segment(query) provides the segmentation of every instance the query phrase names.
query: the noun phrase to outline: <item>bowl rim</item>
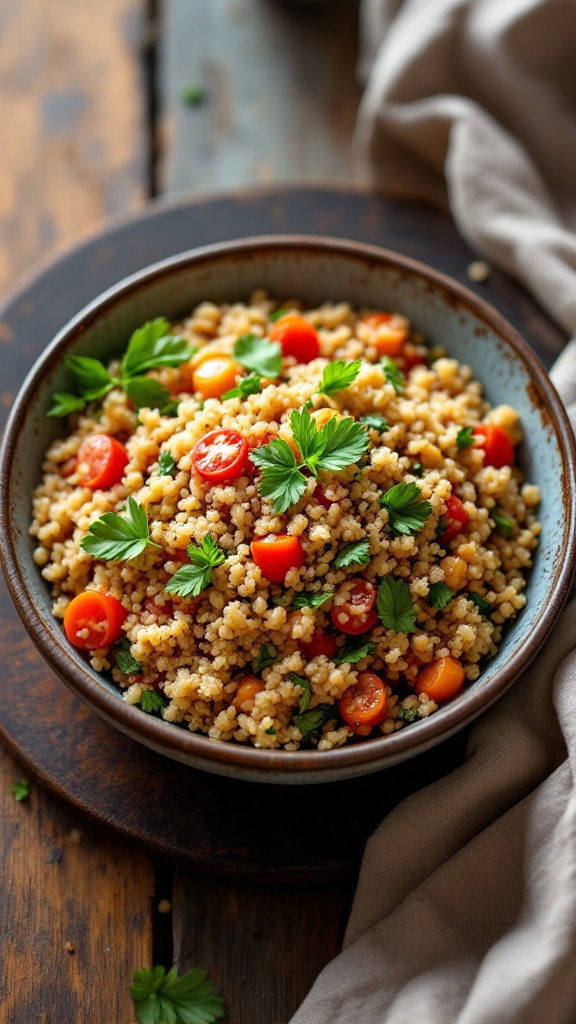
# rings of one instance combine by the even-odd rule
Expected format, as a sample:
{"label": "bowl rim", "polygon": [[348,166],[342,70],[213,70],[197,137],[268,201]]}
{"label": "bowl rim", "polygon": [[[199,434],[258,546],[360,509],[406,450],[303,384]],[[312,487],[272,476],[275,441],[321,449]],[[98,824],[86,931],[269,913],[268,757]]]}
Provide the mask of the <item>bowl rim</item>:
{"label": "bowl rim", "polygon": [[[422,262],[381,246],[325,235],[273,234],[250,236],[189,249],[153,263],[125,277],[84,306],[61,329],[34,362],[19,389],[5,427],[0,457],[0,559],[11,597],[32,640],[49,665],[76,696],[100,716],[132,738],[176,760],[219,774],[237,774],[255,781],[331,781],[377,771],[411,757],[444,740],[477,717],[500,698],[536,656],[568,597],[576,564],[576,441],[566,410],[549,376],[526,340],[495,307],[460,282]],[[37,390],[46,372],[60,359],[62,350],[75,341],[107,311],[155,281],[191,266],[263,254],[268,251],[341,255],[363,263],[385,264],[418,277],[456,300],[497,333],[526,367],[534,387],[532,402],[545,410],[553,426],[563,468],[563,559],[559,559],[552,576],[549,597],[536,617],[532,631],[509,656],[504,666],[483,688],[471,687],[429,718],[417,723],[418,727],[328,750],[273,751],[213,740],[157,718],[130,705],[104,683],[97,682],[83,666],[79,654],[69,649],[57,620],[45,618],[31,601],[17,556],[12,524],[12,492],[11,456],[29,404],[29,395]]]}

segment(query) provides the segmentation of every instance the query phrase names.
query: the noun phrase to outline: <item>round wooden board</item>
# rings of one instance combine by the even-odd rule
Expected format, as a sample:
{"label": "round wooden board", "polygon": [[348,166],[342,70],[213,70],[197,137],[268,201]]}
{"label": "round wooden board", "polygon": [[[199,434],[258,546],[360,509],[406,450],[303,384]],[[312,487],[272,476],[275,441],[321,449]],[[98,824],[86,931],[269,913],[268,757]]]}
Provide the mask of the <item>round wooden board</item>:
{"label": "round wooden board", "polygon": [[[355,874],[368,836],[381,819],[407,794],[449,771],[463,759],[468,730],[409,762],[351,782],[305,786],[278,786],[244,783],[200,772],[155,754],[107,725],[77,699],[48,668],[25,631],[2,580],[0,595],[0,657],[4,666],[0,707],[0,739],[32,778],[88,818],[163,860],[212,874],[282,883],[323,882]],[[222,240],[276,232],[328,235],[378,244],[431,264],[478,291],[517,327],[547,366],[565,339],[519,287],[495,271],[483,285],[472,285],[465,270],[473,257],[447,217],[435,210],[357,188],[315,187],[257,189],[170,202],[155,200],[134,217],[113,221],[107,229],[43,266],[8,297],[0,311],[0,343],[2,354],[2,417],[35,358],[60,327],[86,303],[123,277],[152,262],[184,250]]]}

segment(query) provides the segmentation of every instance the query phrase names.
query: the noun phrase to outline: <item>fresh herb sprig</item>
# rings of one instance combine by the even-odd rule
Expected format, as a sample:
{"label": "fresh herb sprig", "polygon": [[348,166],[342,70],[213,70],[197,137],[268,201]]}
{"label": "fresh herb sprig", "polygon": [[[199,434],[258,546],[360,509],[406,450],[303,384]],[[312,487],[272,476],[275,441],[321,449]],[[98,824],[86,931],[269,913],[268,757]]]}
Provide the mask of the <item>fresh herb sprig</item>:
{"label": "fresh herb sprig", "polygon": [[141,708],[145,713],[152,714],[161,714],[162,710],[167,706],[167,701],[161,694],[154,690],[142,690],[139,702]]}
{"label": "fresh herb sprig", "polygon": [[174,476],[176,469],[176,463],[172,454],[170,451],[165,451],[160,454],[158,462],[159,471],[161,475],[167,475]]}
{"label": "fresh herb sprig", "polygon": [[351,361],[340,359],[329,363],[324,369],[318,392],[318,394],[331,395],[340,391],[350,386],[356,379],[362,366],[362,360],[358,359]]}
{"label": "fresh herb sprig", "polygon": [[130,495],[127,502],[127,516],[112,512],[104,513],[101,517],[90,525],[87,533],[80,542],[80,547],[95,558],[111,561],[128,560],[138,557],[148,546],[160,550],[160,546],[150,539],[148,519],[145,509]]}
{"label": "fresh herb sprig", "polygon": [[475,444],[475,439],[472,427],[463,427],[458,432],[456,439],[456,444],[459,449],[465,449]]}
{"label": "fresh herb sprig", "polygon": [[233,353],[235,361],[247,369],[263,378],[274,379],[280,375],[282,361],[282,350],[279,342],[273,342],[266,338],[251,334],[244,334],[237,338],[234,344]]}
{"label": "fresh herb sprig", "polygon": [[370,560],[370,556],[369,547],[370,543],[368,537],[360,540],[349,543],[338,550],[332,562],[332,568],[339,570],[354,565],[367,565]]}
{"label": "fresh herb sprig", "polygon": [[124,636],[115,644],[115,653],[116,663],[121,672],[126,675],[139,674],[142,672],[142,665],[131,655],[131,643],[128,637]]}
{"label": "fresh herb sprig", "polygon": [[428,603],[433,607],[443,610],[455,596],[455,591],[442,581],[430,584],[428,596]]}
{"label": "fresh herb sprig", "polygon": [[334,592],[326,592],[312,593],[300,592],[294,596],[291,607],[294,610],[300,610],[304,608],[317,608],[324,604],[334,596]]}
{"label": "fresh herb sprig", "polygon": [[261,644],[259,653],[251,662],[251,668],[253,673],[258,675],[266,668],[270,667],[277,661],[279,656],[277,648],[272,644]]}
{"label": "fresh herb sprig", "polygon": [[388,430],[389,426],[385,418],[379,414],[371,413],[360,417],[360,422],[365,425],[369,429],[377,430],[380,434]]}
{"label": "fresh herb sprig", "polygon": [[348,639],[332,659],[335,665],[340,665],[345,663],[354,664],[360,661],[373,651],[377,645],[374,642],[366,640]]}
{"label": "fresh herb sprig", "polygon": [[380,505],[388,511],[388,525],[394,534],[413,535],[421,530],[432,511],[432,506],[428,500],[422,498],[422,491],[415,482],[398,483],[380,496]]}
{"label": "fresh herb sprig", "polygon": [[393,576],[385,576],[381,581],[378,591],[377,602],[377,613],[384,626],[398,633],[411,633],[416,631],[416,611],[413,605],[409,588],[405,581]]}
{"label": "fresh herb sprig", "polygon": [[307,678],[291,672],[289,677],[293,685],[301,687],[303,691],[299,701],[299,713],[302,714],[308,710],[312,695],[312,690],[310,682]]}
{"label": "fresh herb sprig", "polygon": [[317,734],[325,723],[336,717],[334,706],[329,704],[321,704],[301,714],[294,716],[293,721],[294,725],[299,729],[302,739],[306,739],[315,734]]}
{"label": "fresh herb sprig", "polygon": [[387,382],[391,384],[396,394],[397,394],[405,387],[406,381],[403,374],[393,359],[389,356],[384,356],[379,360]]}
{"label": "fresh herb sprig", "polygon": [[149,371],[166,367],[176,367],[188,361],[196,350],[183,338],[171,334],[169,320],[159,317],[146,323],[132,333],[120,364],[118,377],[110,375],[104,363],[90,356],[74,355],[67,357],[65,363],[75,379],[75,392],[56,392],[52,397],[52,404],[47,414],[51,417],[63,417],[74,411],[82,411],[89,402],[100,400],[115,387],[122,388],[137,408],[146,407],[169,410],[173,403],[170,393],[157,379],[146,376]]}
{"label": "fresh herb sprig", "polygon": [[195,967],[179,977],[175,965],[167,972],[163,966],[156,966],[151,969],[141,968],[134,973],[129,992],[134,1003],[136,1018],[139,1024],[212,1024],[225,1017],[225,1007],[221,995],[208,979],[206,971]]}
{"label": "fresh herb sprig", "polygon": [[271,497],[275,513],[282,513],[299,501],[306,489],[307,480],[305,470],[317,477],[320,470],[340,471],[357,462],[370,444],[366,429],[351,417],[331,418],[319,430],[307,407],[292,411],[290,423],[294,440],[301,454],[298,461],[289,444],[283,438],[277,438],[250,453],[250,458],[261,471],[260,488],[262,495]]}
{"label": "fresh herb sprig", "polygon": [[261,383],[262,377],[258,374],[253,372],[241,379],[239,383],[236,387],[229,390],[222,395],[221,401],[225,401],[237,397],[242,400],[251,395],[261,392]]}
{"label": "fresh herb sprig", "polygon": [[190,544],[185,548],[190,559],[190,563],[179,568],[166,585],[166,590],[183,598],[199,596],[211,583],[213,570],[225,561],[226,555],[217,542],[211,535],[206,535],[200,545]]}

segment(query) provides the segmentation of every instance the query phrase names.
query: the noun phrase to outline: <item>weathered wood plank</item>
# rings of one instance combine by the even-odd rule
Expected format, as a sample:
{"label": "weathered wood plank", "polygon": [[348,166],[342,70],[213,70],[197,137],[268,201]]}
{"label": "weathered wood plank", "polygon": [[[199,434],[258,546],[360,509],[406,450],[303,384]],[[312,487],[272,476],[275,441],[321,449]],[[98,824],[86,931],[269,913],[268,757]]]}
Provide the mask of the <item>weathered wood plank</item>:
{"label": "weathered wood plank", "polygon": [[[282,3],[265,0],[166,0],[160,45],[160,96],[163,115],[159,180],[161,191],[173,192],[268,182],[359,180],[352,161],[350,142],[361,90],[356,78],[358,15],[358,0],[313,4]],[[202,101],[188,105],[181,99],[184,88],[195,85],[205,92]]]}
{"label": "weathered wood plank", "polygon": [[255,887],[177,872],[174,885],[173,912],[174,960],[180,972],[199,966],[208,971],[211,980],[219,988],[227,1007],[227,1019],[236,1024],[275,1024],[288,1020],[303,1000],[321,969],[340,951],[353,891],[353,883],[340,883],[337,889],[325,886],[300,888]]}
{"label": "weathered wood plank", "polygon": [[127,987],[136,968],[151,965],[152,943],[150,908],[154,887],[152,867],[140,854],[78,821],[32,783],[30,798],[18,804],[11,792],[11,784],[26,773],[0,748],[0,819],[3,823],[0,838],[0,934],[2,941],[0,960],[0,1018],[11,1024],[60,1024],[86,1021],[103,1022],[127,1022],[132,1020],[132,1004]]}
{"label": "weathered wood plank", "polygon": [[137,205],[145,198],[147,189],[146,92],[143,87],[141,49],[144,36],[144,0],[99,0],[98,5],[75,4],[67,0],[22,0],[0,4],[0,124],[2,128],[2,158],[0,162],[0,293],[47,252],[78,237],[111,214]]}

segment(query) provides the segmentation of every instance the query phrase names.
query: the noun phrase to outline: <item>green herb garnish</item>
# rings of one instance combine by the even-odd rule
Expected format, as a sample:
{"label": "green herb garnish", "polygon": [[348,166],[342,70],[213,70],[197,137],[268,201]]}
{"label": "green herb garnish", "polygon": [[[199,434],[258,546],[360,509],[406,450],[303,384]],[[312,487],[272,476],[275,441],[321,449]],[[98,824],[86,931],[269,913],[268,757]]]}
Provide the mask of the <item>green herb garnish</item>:
{"label": "green herb garnish", "polygon": [[314,708],[294,717],[293,722],[295,726],[300,730],[303,740],[318,732],[325,723],[331,719],[336,717],[333,705],[327,704],[321,704]]}
{"label": "green herb garnish", "polygon": [[413,464],[411,470],[412,474],[418,477],[422,477],[424,469],[422,462],[417,462]]}
{"label": "green herb garnish", "polygon": [[282,363],[282,354],[280,342],[272,342],[266,338],[250,334],[245,334],[236,339],[233,350],[234,359],[241,365],[262,377],[274,379],[279,376]]}
{"label": "green herb garnish", "polygon": [[430,585],[428,597],[428,604],[441,610],[445,608],[455,596],[455,592],[443,582],[439,581]]}
{"label": "green herb garnish", "polygon": [[350,386],[359,374],[362,364],[362,360],[358,359],[351,361],[340,359],[329,363],[324,369],[318,392],[320,394],[330,395],[340,391]]}
{"label": "green herb garnish", "polygon": [[467,598],[476,605],[481,615],[487,618],[489,618],[493,610],[493,606],[481,595],[475,592],[468,592]]}
{"label": "green herb garnish", "polygon": [[503,514],[492,511],[490,516],[494,522],[496,533],[509,540],[513,535],[515,522]]}
{"label": "green herb garnish", "polygon": [[240,380],[239,384],[234,388],[224,393],[221,397],[221,401],[225,401],[232,398],[237,397],[242,400],[251,395],[261,392],[261,376],[257,373],[253,372]]}
{"label": "green herb garnish", "polygon": [[411,633],[416,631],[416,612],[413,605],[408,585],[401,579],[390,576],[385,576],[380,583],[377,600],[377,613],[385,627],[399,633]]}
{"label": "green herb garnish", "polygon": [[142,690],[139,702],[142,710],[143,711],[149,714],[155,714],[160,713],[166,706],[166,700],[161,694],[153,690]]}
{"label": "green herb garnish", "polygon": [[352,565],[364,565],[368,564],[370,560],[369,545],[370,543],[368,537],[358,541],[352,542],[339,549],[332,563],[332,568],[337,569],[342,569]]}
{"label": "green herb garnish", "polygon": [[475,441],[472,427],[465,427],[460,429],[457,435],[456,442],[458,449],[464,449],[473,445]]}
{"label": "green herb garnish", "polygon": [[147,546],[160,550],[160,546],[150,540],[148,519],[145,509],[131,497],[127,497],[127,517],[111,512],[105,513],[90,526],[87,533],[80,542],[80,547],[94,557],[107,561],[129,560],[141,554]]}
{"label": "green herb garnish", "polygon": [[292,602],[292,609],[297,610],[305,608],[315,608],[319,607],[334,596],[333,592],[308,593],[302,592],[296,594]]}
{"label": "green herb garnish", "polygon": [[211,583],[213,570],[224,562],[227,556],[212,536],[206,535],[199,546],[192,543],[187,546],[186,550],[191,562],[179,568],[166,585],[166,590],[184,598],[199,596]]}
{"label": "green herb garnish", "polygon": [[360,661],[373,651],[377,645],[374,642],[366,640],[347,639],[332,660],[337,665],[346,663],[354,664]]}
{"label": "green herb garnish", "polygon": [[274,605],[284,607],[290,606],[292,599],[292,595],[290,591],[289,592],[285,592],[271,598]]}
{"label": "green herb garnish", "polygon": [[411,535],[419,532],[432,512],[432,506],[429,501],[421,497],[421,489],[413,482],[396,484],[380,497],[380,503],[388,512],[388,525],[395,534]]}
{"label": "green herb garnish", "polygon": [[290,673],[289,677],[291,682],[296,686],[300,686],[303,690],[303,694],[299,701],[299,713],[302,714],[308,710],[312,694],[312,690],[311,685],[308,679],[295,673]]}
{"label": "green herb garnish", "polygon": [[160,475],[169,475],[173,476],[176,468],[176,464],[172,453],[168,451],[165,451],[160,454],[158,462]]}
{"label": "green herb garnish", "polygon": [[143,968],[135,971],[129,992],[133,1000],[138,1024],[213,1024],[226,1016],[224,1003],[217,989],[207,979],[207,972],[198,968],[192,969],[179,977],[175,965],[167,973],[163,966],[155,966],[150,970]]}
{"label": "green herb garnish", "polygon": [[274,735],[276,734],[276,730],[274,726],[274,725],[271,726],[264,731],[268,735]]}
{"label": "green herb garnish", "polygon": [[390,356],[384,356],[379,360],[381,365],[387,382],[391,384],[397,395],[405,385],[406,381],[404,376],[395,362]]}
{"label": "green herb garnish", "polygon": [[26,779],[20,779],[12,783],[10,789],[12,794],[17,802],[21,802],[27,800],[30,795],[30,782]]}
{"label": "green herb garnish", "polygon": [[386,431],[390,428],[384,417],[378,414],[368,414],[359,418],[359,422],[363,424],[370,429],[374,429],[381,433]]}
{"label": "green herb garnish", "polygon": [[116,663],[121,672],[126,675],[139,674],[142,672],[142,666],[131,654],[131,644],[128,638],[124,636],[115,644],[115,653]]}
{"label": "green herb garnish", "polygon": [[278,652],[276,647],[271,644],[261,644],[259,653],[251,662],[252,672],[257,675],[261,673],[266,668],[274,664],[278,658]]}
{"label": "green herb garnish", "polygon": [[397,712],[397,718],[408,722],[412,722],[418,717],[418,713],[417,708],[407,708],[400,706]]}
{"label": "green herb garnish", "polygon": [[288,312],[287,308],[281,307],[269,315],[269,321],[274,323],[282,317],[286,315]]}
{"label": "green herb garnish", "polygon": [[181,92],[181,96],[182,102],[188,105],[197,105],[203,102],[206,97],[206,91],[204,87],[198,84],[191,84],[184,87]]}

